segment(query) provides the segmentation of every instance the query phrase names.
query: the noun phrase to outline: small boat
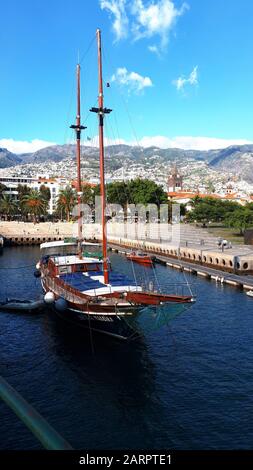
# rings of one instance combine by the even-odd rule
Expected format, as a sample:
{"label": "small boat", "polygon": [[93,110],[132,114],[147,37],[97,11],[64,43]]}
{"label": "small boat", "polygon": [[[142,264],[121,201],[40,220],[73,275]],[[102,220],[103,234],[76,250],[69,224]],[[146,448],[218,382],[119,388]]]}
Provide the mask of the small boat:
{"label": "small boat", "polygon": [[253,290],[250,290],[246,292],[246,295],[250,296],[248,297],[253,297]]}
{"label": "small boat", "polygon": [[151,266],[153,263],[155,259],[155,257],[154,256],[150,256],[149,254],[141,252],[137,252],[133,251],[133,252],[127,254],[126,256],[128,260],[139,263],[145,265]]}
{"label": "small boat", "polygon": [[10,312],[18,312],[23,311],[30,312],[41,309],[45,306],[44,299],[36,300],[26,300],[10,299],[6,299],[6,301],[2,302],[0,302],[0,310]]}
{"label": "small boat", "polygon": [[3,251],[4,241],[3,237],[0,235],[0,253],[1,255]]}

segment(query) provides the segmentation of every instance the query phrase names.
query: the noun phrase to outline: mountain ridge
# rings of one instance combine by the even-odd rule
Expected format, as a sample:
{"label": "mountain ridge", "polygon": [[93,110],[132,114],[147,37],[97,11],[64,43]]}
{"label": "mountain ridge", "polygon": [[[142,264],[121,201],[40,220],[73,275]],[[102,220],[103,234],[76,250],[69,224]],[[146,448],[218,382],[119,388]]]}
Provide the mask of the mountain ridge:
{"label": "mountain ridge", "polygon": [[[146,162],[150,159],[160,162],[167,162],[172,163],[181,162],[192,159],[206,162],[211,168],[224,171],[228,170],[238,176],[248,181],[253,183],[253,145],[234,145],[223,149],[203,150],[187,150],[176,148],[171,148],[163,149],[154,146],[148,147],[133,146],[125,144],[120,144],[116,145],[110,145],[105,147],[105,156],[106,160],[113,169],[121,168],[123,161],[131,161],[141,164]],[[0,169],[7,168],[17,165],[39,163],[43,164],[49,162],[60,162],[68,157],[75,159],[75,144],[65,144],[46,147],[33,153],[16,154],[9,151],[8,149],[0,148]],[[82,146],[83,165],[93,164],[97,165],[99,157],[99,152],[98,148],[87,146]]]}

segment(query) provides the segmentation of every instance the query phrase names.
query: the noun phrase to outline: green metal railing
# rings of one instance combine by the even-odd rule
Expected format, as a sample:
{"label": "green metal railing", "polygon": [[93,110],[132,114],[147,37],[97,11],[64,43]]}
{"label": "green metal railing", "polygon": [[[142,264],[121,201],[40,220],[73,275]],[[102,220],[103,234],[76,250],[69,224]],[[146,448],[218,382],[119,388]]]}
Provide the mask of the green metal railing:
{"label": "green metal railing", "polygon": [[45,419],[22,397],[4,378],[0,376],[0,397],[14,412],[30,430],[36,438],[40,441],[44,448],[51,450],[73,450],[69,443],[59,435]]}

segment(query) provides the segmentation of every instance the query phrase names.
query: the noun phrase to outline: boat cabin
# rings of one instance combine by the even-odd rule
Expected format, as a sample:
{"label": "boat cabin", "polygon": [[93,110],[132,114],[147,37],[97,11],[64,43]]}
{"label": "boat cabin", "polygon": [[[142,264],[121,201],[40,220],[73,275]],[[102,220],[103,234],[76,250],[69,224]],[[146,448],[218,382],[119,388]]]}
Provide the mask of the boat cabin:
{"label": "boat cabin", "polygon": [[[78,252],[78,246],[77,241],[73,241],[59,240],[61,241],[48,242],[41,244],[40,247],[42,257],[47,256],[61,256],[76,255]],[[96,252],[100,248],[100,244],[96,243],[82,242],[82,246],[84,250],[88,249],[90,253],[94,253],[94,257],[98,254],[94,252]]]}
{"label": "boat cabin", "polygon": [[85,257],[81,259],[75,255],[71,255],[69,256],[55,256],[49,258],[53,261],[54,267],[54,275],[59,275],[71,273],[78,273],[93,272],[102,271],[103,267],[102,261],[97,258]]}
{"label": "boat cabin", "polygon": [[88,243],[84,243],[84,248],[88,249],[89,251],[85,251],[81,259],[77,253],[77,244],[68,242],[53,242],[51,243],[45,243],[41,245],[42,256],[41,263],[45,274],[58,282],[62,282],[82,293],[92,296],[109,294],[113,292],[138,291],[142,289],[138,286],[136,286],[136,282],[122,274],[112,271],[110,264],[108,264],[109,272],[109,284],[104,284],[103,261],[98,256],[99,254],[94,251],[93,254],[90,249],[98,248],[99,244]]}
{"label": "boat cabin", "polygon": [[[45,243],[41,245],[42,259],[42,263],[46,263],[50,271],[53,276],[59,276],[64,274],[102,271],[103,267],[103,263],[98,252],[93,250],[97,250],[100,245],[99,244],[84,242],[81,244],[85,250],[81,259],[77,253],[78,249],[77,243],[61,241],[55,242]],[[87,249],[90,251],[86,251],[85,248]]]}

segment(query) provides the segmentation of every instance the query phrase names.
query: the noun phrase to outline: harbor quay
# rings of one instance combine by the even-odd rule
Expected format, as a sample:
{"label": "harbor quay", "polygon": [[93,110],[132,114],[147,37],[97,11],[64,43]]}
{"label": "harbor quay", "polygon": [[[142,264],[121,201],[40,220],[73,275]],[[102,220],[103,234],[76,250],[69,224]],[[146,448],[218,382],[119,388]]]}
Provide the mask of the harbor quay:
{"label": "harbor quay", "polygon": [[186,261],[192,264],[209,266],[208,267],[231,273],[249,274],[253,274],[253,250],[247,246],[237,246],[231,249],[222,251],[221,249],[201,245],[185,246],[174,246],[169,244],[147,241],[132,240],[120,238],[109,238],[110,242],[116,245],[122,246],[129,249],[135,249],[144,250],[157,255],[170,258],[177,260]]}
{"label": "harbor quay", "polygon": [[59,222],[55,223],[51,222],[36,223],[28,222],[6,221],[0,221],[0,234],[4,239],[4,244],[7,245],[17,246],[20,245],[39,245],[44,242],[62,240],[64,237],[68,237],[72,236],[73,230],[73,224],[71,223]]}
{"label": "harbor quay", "polygon": [[[221,285],[226,284],[247,291],[252,291],[253,287],[253,276],[249,273],[246,274],[237,270],[232,271],[228,270],[226,271],[217,267],[205,264],[206,263],[186,261],[173,255],[162,255],[158,252],[156,255],[156,262],[157,262],[171,268],[197,276],[220,283]],[[120,245],[115,242],[109,244],[110,250],[125,256],[129,250],[128,244],[123,245],[121,240]],[[155,251],[151,251],[151,253],[155,253]]]}
{"label": "harbor quay", "polygon": [[[224,272],[249,275],[253,274],[253,245],[237,245],[219,248],[217,238],[209,234],[207,230],[184,224],[180,224],[179,233],[173,235],[173,226],[166,224],[130,224],[108,223],[107,228],[108,243],[123,247],[129,250],[144,250],[158,256],[186,262],[196,265],[209,267]],[[76,235],[77,224],[69,222],[46,222],[34,224],[30,222],[0,221],[0,235],[4,238],[4,245],[38,245],[45,242],[62,240]],[[83,224],[83,234],[85,239],[99,241],[102,237],[100,224]]]}

